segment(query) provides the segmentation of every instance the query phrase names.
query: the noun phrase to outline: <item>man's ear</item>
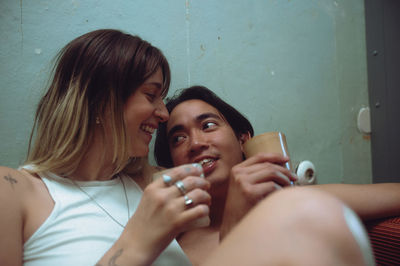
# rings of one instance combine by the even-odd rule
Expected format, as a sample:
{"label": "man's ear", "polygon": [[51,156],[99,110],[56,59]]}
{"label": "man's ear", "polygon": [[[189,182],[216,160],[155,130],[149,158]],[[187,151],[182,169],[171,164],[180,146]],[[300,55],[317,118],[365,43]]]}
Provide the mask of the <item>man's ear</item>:
{"label": "man's ear", "polygon": [[239,137],[239,140],[242,152],[243,152],[243,147],[244,143],[250,139],[251,139],[251,137],[250,132],[245,132],[247,133],[241,133]]}

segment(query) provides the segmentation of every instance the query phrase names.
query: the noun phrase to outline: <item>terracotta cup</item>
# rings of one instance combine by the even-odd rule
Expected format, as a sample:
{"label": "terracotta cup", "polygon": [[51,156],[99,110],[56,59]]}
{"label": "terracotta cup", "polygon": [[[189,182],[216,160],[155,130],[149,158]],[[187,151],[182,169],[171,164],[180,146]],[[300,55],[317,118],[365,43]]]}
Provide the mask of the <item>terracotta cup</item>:
{"label": "terracotta cup", "polygon": [[[261,134],[254,137],[244,143],[244,152],[246,159],[256,154],[261,152],[270,153],[276,153],[280,154],[284,156],[289,156],[285,134],[281,132],[268,132]],[[292,166],[290,160],[284,165],[288,170],[292,171]]]}

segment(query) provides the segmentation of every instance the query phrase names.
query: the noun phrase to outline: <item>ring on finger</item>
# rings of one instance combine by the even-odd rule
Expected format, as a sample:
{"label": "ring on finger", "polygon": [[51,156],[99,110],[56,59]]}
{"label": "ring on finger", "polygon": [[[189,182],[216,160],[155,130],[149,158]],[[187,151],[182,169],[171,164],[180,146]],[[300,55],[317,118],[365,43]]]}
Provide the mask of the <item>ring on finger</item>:
{"label": "ring on finger", "polygon": [[161,176],[163,177],[163,181],[165,185],[170,186],[171,184],[172,179],[171,176],[164,174]]}
{"label": "ring on finger", "polygon": [[193,200],[186,195],[184,195],[185,205],[186,206],[190,206],[193,202]]}
{"label": "ring on finger", "polygon": [[181,182],[180,180],[176,182],[175,185],[180,191],[182,194],[183,195],[187,194],[186,193],[186,190],[184,185],[182,181]]}

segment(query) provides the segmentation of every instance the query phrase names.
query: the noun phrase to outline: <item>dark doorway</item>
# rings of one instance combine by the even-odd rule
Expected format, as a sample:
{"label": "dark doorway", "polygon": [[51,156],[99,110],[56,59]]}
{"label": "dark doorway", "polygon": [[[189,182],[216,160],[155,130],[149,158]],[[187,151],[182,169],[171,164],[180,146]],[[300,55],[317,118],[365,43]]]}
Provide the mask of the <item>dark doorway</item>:
{"label": "dark doorway", "polygon": [[368,75],[369,99],[371,114],[371,125],[372,131],[371,136],[373,183],[390,182],[400,182],[400,70],[400,0],[365,0],[366,30]]}

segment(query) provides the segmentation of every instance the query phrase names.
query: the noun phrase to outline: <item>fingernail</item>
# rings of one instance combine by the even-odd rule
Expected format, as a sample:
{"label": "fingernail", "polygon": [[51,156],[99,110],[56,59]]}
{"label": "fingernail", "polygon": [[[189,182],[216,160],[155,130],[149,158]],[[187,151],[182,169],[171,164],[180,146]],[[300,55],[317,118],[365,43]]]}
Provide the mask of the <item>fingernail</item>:
{"label": "fingernail", "polygon": [[280,177],[286,180],[290,183],[290,180],[287,176],[282,173],[278,171],[275,173]]}
{"label": "fingernail", "polygon": [[203,168],[202,168],[201,164],[197,163],[193,163],[192,166],[198,168],[201,172],[200,177],[204,178],[205,177],[203,172]]}
{"label": "fingernail", "polygon": [[292,174],[293,177],[297,182],[298,178],[297,174],[293,173]]}
{"label": "fingernail", "polygon": [[197,168],[201,170],[202,170],[202,168],[201,164],[197,163],[193,163],[192,166]]}

